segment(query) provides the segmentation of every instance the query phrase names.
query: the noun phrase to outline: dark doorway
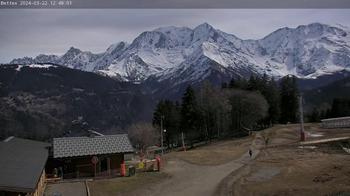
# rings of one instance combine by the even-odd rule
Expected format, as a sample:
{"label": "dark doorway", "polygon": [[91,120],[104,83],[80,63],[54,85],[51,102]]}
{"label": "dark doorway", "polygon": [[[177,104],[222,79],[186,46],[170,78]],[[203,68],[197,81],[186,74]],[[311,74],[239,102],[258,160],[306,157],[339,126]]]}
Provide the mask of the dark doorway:
{"label": "dark doorway", "polygon": [[107,171],[108,167],[107,158],[104,158],[102,159],[100,165],[101,163],[101,172],[106,171]]}

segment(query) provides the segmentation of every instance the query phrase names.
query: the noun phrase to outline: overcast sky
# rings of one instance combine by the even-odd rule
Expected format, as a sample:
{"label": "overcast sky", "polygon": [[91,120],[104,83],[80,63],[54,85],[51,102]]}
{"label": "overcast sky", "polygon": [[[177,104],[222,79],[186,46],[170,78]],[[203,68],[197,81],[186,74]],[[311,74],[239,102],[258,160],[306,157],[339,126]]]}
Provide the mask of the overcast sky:
{"label": "overcast sky", "polygon": [[288,10],[274,9],[270,10],[266,9],[237,9],[225,10],[221,9],[201,10],[178,9],[170,10],[132,9],[134,10],[119,9],[92,9],[94,10],[82,9],[43,10],[35,9],[31,10],[27,9],[17,10],[0,10],[0,63],[6,63],[10,61],[14,58],[26,56],[32,57],[42,53],[49,54],[62,54],[72,46],[85,50],[96,52],[103,52],[110,44],[122,41],[126,41],[130,42],[138,35],[144,31],[151,30],[163,26],[186,26],[192,28],[202,23],[207,22],[216,28],[235,35],[243,39],[258,39],[263,37],[275,30],[282,27],[295,27],[299,25],[315,22],[319,22],[332,25],[340,24],[350,26],[350,9],[344,9],[333,10],[325,9],[310,10],[306,9],[286,9]]}

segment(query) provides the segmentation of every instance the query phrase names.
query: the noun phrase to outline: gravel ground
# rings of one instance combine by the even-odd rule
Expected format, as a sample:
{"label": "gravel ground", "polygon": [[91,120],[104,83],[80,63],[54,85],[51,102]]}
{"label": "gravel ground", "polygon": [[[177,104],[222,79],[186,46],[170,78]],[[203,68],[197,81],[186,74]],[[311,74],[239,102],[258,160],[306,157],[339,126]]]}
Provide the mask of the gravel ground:
{"label": "gravel ground", "polygon": [[47,186],[44,195],[47,196],[87,196],[85,184],[84,182],[61,182],[63,183],[49,184]]}
{"label": "gravel ground", "polygon": [[256,134],[251,147],[253,149],[253,156],[250,158],[248,152],[244,153],[242,156],[237,159],[228,162],[224,164],[216,165],[202,165],[194,164],[181,160],[177,155],[173,158],[168,158],[166,166],[164,172],[168,173],[172,177],[163,181],[161,183],[150,186],[145,189],[137,190],[133,192],[126,194],[128,195],[132,195],[167,196],[177,196],[181,195],[200,196],[209,196],[214,194],[218,185],[226,176],[242,167],[246,164],[252,161],[259,153],[259,148],[261,143],[260,138],[261,140],[260,134]]}

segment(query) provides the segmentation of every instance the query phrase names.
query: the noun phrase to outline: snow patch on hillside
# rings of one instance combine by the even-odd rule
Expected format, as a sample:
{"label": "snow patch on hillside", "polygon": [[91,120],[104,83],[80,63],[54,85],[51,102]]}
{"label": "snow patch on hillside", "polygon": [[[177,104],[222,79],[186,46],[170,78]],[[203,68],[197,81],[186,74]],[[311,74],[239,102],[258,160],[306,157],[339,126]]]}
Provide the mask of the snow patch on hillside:
{"label": "snow patch on hillside", "polygon": [[57,67],[57,66],[49,64],[31,64],[29,65],[18,65],[16,69],[16,71],[22,71],[20,70],[24,67],[36,68],[47,69],[51,67]]}

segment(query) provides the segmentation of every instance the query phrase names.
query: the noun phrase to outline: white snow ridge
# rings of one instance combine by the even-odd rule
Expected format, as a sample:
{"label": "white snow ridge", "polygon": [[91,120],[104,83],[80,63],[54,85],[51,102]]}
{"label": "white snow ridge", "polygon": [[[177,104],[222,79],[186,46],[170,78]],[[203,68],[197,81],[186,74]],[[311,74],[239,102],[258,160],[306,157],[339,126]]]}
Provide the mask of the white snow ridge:
{"label": "white snow ridge", "polygon": [[49,64],[31,64],[27,65],[18,65],[18,68],[17,66],[16,71],[22,71],[20,70],[24,67],[37,68],[47,69],[51,67],[56,67],[56,66]]}
{"label": "white snow ridge", "polygon": [[233,72],[239,75],[243,75],[248,73],[265,74],[278,78],[291,74],[301,78],[314,78],[344,70],[350,71],[350,35],[349,28],[339,25],[333,26],[317,23],[299,26],[295,28],[282,28],[275,31],[260,40],[243,40],[235,36],[216,29],[205,22],[193,29],[185,27],[164,27],[142,33],[129,44],[122,42],[111,45],[104,53],[98,54],[82,51],[72,47],[63,56],[47,55],[40,55],[34,59],[30,58],[16,59],[10,63],[21,64],[52,63],[86,71],[91,71],[119,78],[126,81],[141,82],[151,77],[161,81],[181,75],[180,81],[184,82],[190,80],[201,80],[208,76],[213,69],[222,72]]}

